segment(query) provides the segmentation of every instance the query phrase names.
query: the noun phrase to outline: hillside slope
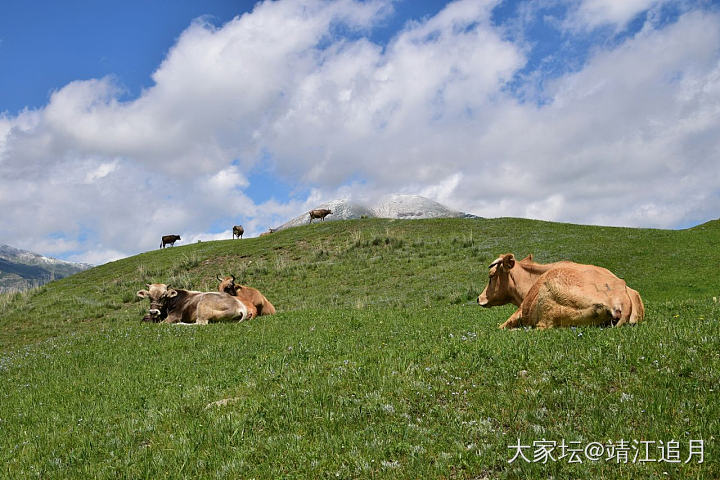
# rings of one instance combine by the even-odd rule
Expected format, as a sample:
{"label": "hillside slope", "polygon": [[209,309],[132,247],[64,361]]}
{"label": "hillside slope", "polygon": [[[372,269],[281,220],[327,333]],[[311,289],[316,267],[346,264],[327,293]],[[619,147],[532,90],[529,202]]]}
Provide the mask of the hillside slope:
{"label": "hillside slope", "polygon": [[[87,478],[453,478],[720,478],[719,454],[720,308],[712,298],[720,293],[718,279],[720,223],[712,222],[684,231],[592,227],[515,219],[362,220],[317,223],[254,239],[218,241],[157,250],[103,265],[24,293],[0,296],[0,478]],[[647,309],[646,321],[636,327],[501,331],[496,328],[514,309],[510,306],[484,310],[473,303],[487,280],[487,264],[503,252],[534,255],[539,262],[567,259],[609,267],[643,295]],[[261,289],[276,306],[279,314],[237,324],[184,327],[139,322],[148,305],[134,296],[148,281],[204,290],[215,290],[216,276],[229,273]],[[693,457],[688,463],[589,461],[510,462],[513,444],[531,445],[540,440],[559,442],[676,442],[685,462],[691,439],[704,440],[704,463]]]}
{"label": "hillside slope", "polygon": [[[519,257],[532,253],[537,262],[550,262],[565,259],[604,266],[626,280],[648,302],[712,297],[720,294],[720,280],[716,272],[720,261],[720,221],[711,222],[688,230],[680,231],[586,226],[519,219],[497,219],[463,219],[397,220],[369,219],[322,223],[288,229],[263,238],[207,242],[153,251],[99,266],[53,283],[27,295],[16,305],[11,304],[0,316],[0,350],[58,332],[104,321],[140,319],[145,305],[137,301],[134,293],[148,283],[160,282],[204,291],[216,289],[216,275],[234,274],[241,282],[261,288],[281,312],[313,308],[352,307],[361,306],[423,308],[473,302],[487,281],[487,265],[501,253],[512,252]],[[43,315],[26,316],[26,308]]]}

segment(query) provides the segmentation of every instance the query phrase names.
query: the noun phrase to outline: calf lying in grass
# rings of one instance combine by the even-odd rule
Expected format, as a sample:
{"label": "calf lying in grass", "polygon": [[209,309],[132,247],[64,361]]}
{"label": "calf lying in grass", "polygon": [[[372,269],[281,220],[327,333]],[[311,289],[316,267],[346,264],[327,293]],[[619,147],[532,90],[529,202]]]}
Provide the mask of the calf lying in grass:
{"label": "calf lying in grass", "polygon": [[275,314],[276,310],[270,301],[258,290],[254,288],[242,285],[236,285],[234,275],[220,279],[219,275],[216,277],[220,283],[218,287],[218,291],[227,293],[236,297],[245,303],[250,308],[256,308],[256,315],[268,315]]}
{"label": "calf lying in grass", "polygon": [[228,321],[241,321],[249,317],[248,307],[237,298],[222,292],[200,292],[181,289],[174,289],[164,284],[147,284],[147,290],[141,290],[136,293],[139,298],[150,298],[150,310],[142,320],[146,321],[170,323],[199,324],[207,324],[211,322]]}

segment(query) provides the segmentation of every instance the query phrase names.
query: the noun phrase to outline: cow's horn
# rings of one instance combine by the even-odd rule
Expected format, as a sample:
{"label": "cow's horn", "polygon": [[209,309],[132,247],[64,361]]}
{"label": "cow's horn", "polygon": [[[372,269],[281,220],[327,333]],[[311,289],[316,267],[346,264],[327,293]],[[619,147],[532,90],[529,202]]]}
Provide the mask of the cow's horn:
{"label": "cow's horn", "polygon": [[216,274],[216,277],[218,281],[222,282],[222,280],[219,275],[220,274]]}
{"label": "cow's horn", "polygon": [[234,284],[235,281],[235,276],[231,274],[231,277]]}

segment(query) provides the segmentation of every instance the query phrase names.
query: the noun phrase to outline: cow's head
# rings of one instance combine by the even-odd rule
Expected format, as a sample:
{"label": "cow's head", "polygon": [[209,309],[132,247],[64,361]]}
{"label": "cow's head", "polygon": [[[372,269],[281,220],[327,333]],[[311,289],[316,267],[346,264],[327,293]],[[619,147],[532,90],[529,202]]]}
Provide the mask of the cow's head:
{"label": "cow's head", "polygon": [[147,290],[144,289],[137,292],[137,296],[141,298],[150,298],[150,308],[147,315],[143,319],[143,321],[149,321],[158,322],[167,317],[168,301],[173,297],[177,296],[178,292],[167,285],[163,284],[146,284]]}
{"label": "cow's head", "polygon": [[218,287],[218,291],[227,293],[234,296],[236,293],[237,286],[235,284],[235,277],[232,275],[223,279],[221,279],[218,274],[216,277],[220,283]]}
{"label": "cow's head", "polygon": [[516,261],[513,253],[509,253],[500,256],[489,265],[489,280],[488,284],[479,296],[477,300],[478,304],[484,307],[489,307],[503,305],[513,302],[513,294],[514,282],[510,274],[511,270],[515,267]]}

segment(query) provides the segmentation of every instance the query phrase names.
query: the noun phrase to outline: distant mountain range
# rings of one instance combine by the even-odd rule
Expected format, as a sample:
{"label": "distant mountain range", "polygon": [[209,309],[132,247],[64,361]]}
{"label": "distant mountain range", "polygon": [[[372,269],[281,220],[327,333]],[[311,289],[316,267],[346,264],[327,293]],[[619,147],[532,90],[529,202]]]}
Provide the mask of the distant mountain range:
{"label": "distant mountain range", "polygon": [[[325,221],[367,218],[417,219],[434,218],[478,218],[473,215],[453,210],[437,202],[418,195],[393,194],[382,197],[375,205],[369,206],[347,200],[334,200],[317,206],[314,208],[326,208],[332,210],[333,214],[326,217]],[[306,212],[301,215],[292,219],[280,226],[278,230],[310,223],[309,216]]]}
{"label": "distant mountain range", "polygon": [[92,267],[92,265],[79,263],[74,263],[43,256],[35,253],[19,249],[6,245],[0,245],[0,293],[24,290],[42,285],[56,279],[62,278]]}

